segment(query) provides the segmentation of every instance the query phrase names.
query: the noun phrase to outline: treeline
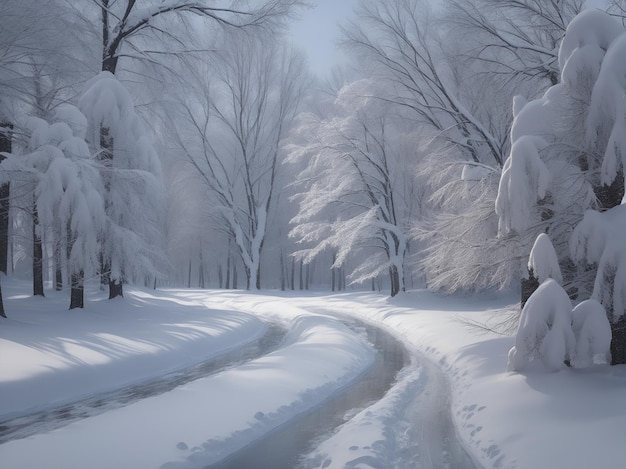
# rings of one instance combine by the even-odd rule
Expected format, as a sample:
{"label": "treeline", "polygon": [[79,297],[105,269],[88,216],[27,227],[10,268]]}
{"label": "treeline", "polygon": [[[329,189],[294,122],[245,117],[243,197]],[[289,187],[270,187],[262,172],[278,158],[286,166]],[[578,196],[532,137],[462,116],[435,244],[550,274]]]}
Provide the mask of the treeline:
{"label": "treeline", "polygon": [[[230,288],[343,289],[354,283],[395,294],[418,285],[450,291],[512,286],[522,278],[533,241],[555,209],[547,195],[539,201],[544,214],[522,229],[503,229],[502,213],[495,210],[500,182],[517,137],[510,127],[523,104],[562,82],[559,48],[569,24],[585,4],[578,0],[448,0],[434,4],[425,0],[359,1],[353,19],[342,26],[342,47],[349,59],[327,80],[316,80],[307,69],[306,58],[290,47],[283,29],[302,5],[298,0],[273,0],[248,11],[204,1],[110,1],[6,0],[0,20],[0,118],[1,124],[0,267],[7,275],[32,275],[34,294],[44,294],[44,284],[69,291],[72,307],[81,307],[84,282],[98,280],[109,289],[109,297],[122,296],[124,283]],[[613,16],[622,16],[621,1],[607,7]]]}

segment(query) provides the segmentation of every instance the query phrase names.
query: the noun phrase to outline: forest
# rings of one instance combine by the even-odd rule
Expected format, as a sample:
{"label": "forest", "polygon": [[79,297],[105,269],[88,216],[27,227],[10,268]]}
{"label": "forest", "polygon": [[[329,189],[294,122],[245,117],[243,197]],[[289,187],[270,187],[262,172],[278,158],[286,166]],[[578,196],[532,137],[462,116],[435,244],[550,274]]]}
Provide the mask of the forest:
{"label": "forest", "polygon": [[[180,0],[3,0],[0,21],[0,269],[6,276],[32,279],[32,294],[45,297],[47,288],[67,291],[70,309],[84,307],[85,283],[100,283],[112,298],[123,296],[125,284],[231,289],[340,290],[358,288],[397,294],[416,286],[447,292],[521,288],[521,305],[549,277],[570,301],[599,301],[612,325],[615,344],[626,343],[624,310],[626,306],[626,248],[622,240],[626,218],[623,208],[626,106],[624,72],[626,6],[621,1],[592,3],[579,0],[397,0],[391,1],[359,0],[352,18],[342,23],[340,47],[347,59],[324,78],[308,68],[306,54],[292,47],[287,28],[311,5],[303,0],[224,1]],[[626,362],[626,345],[614,345],[613,362]]]}

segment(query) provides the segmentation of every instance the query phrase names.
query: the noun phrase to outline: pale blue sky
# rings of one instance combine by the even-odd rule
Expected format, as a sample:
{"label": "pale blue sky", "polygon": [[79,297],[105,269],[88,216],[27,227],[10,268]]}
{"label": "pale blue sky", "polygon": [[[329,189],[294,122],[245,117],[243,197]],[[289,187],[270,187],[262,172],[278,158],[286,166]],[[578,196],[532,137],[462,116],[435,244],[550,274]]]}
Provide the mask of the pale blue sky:
{"label": "pale blue sky", "polygon": [[307,52],[311,69],[321,77],[324,77],[341,58],[339,53],[336,49],[336,43],[339,37],[338,23],[352,16],[352,11],[358,0],[314,0],[315,7],[302,13],[300,20],[294,22],[291,27],[291,34],[294,44]]}

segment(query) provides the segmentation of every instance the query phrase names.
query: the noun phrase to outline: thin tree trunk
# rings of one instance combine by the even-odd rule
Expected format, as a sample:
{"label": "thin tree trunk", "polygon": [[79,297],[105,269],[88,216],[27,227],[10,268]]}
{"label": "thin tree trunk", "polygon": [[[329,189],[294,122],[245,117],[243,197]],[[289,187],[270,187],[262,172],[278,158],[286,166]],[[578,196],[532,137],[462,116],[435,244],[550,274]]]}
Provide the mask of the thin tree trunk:
{"label": "thin tree trunk", "polygon": [[44,296],[43,279],[43,253],[41,236],[38,234],[39,222],[38,211],[35,203],[32,210],[33,224],[32,235],[33,233],[33,259],[32,263],[33,285],[33,296]]}
{"label": "thin tree trunk", "polygon": [[[8,256],[9,234],[9,221],[10,199],[10,183],[0,184],[0,272],[8,274]],[[10,153],[12,150],[12,133],[13,125],[6,122],[0,122],[0,152]],[[0,154],[0,163],[6,158]]]}
{"label": "thin tree trunk", "polygon": [[[100,290],[103,291],[105,287],[109,285],[110,279],[110,266],[106,260],[105,261],[104,253],[101,252],[99,256],[100,272]],[[68,252],[68,260],[69,258],[69,250]]]}
{"label": "thin tree trunk", "polygon": [[70,304],[69,309],[84,308],[84,271],[80,270],[79,272],[72,273],[71,276]]}
{"label": "thin tree trunk", "polygon": [[3,301],[2,290],[1,285],[1,281],[0,284],[0,317],[5,318],[7,318],[4,308]]}
{"label": "thin tree trunk", "polygon": [[238,278],[236,265],[233,262],[233,276],[232,283],[233,289],[237,289],[238,287],[237,282],[238,284]]}
{"label": "thin tree trunk", "polygon": [[205,288],[204,267],[203,262],[202,249],[200,249],[199,257],[199,261],[198,278],[199,288],[203,289]]}
{"label": "thin tree trunk", "polygon": [[295,290],[295,260],[292,256],[291,270],[290,287],[292,291]]}
{"label": "thin tree trunk", "polygon": [[225,289],[230,289],[231,268],[231,262],[230,245],[230,241],[229,244],[229,249],[227,259],[226,272],[226,276]]}
{"label": "thin tree trunk", "polygon": [[301,259],[299,266],[299,290],[303,290],[304,288],[304,271],[303,273],[304,267],[303,262]]}
{"label": "thin tree trunk", "polygon": [[191,288],[191,281],[192,267],[192,263],[191,254],[189,258],[188,269],[188,275],[187,284],[187,288]]}
{"label": "thin tree trunk", "polygon": [[222,266],[220,263],[218,266],[218,284],[220,289],[224,288],[223,287],[223,273]]}
{"label": "thin tree trunk", "polygon": [[286,281],[284,252],[281,249],[280,256],[280,272],[281,270],[280,279],[281,291],[285,291]]}
{"label": "thin tree trunk", "polygon": [[[59,239],[56,248],[54,252],[54,260],[55,282],[55,290],[60,292],[63,288],[63,284],[62,267],[63,267],[61,247],[62,243]],[[61,238],[61,233],[62,229],[60,226],[57,237]]]}

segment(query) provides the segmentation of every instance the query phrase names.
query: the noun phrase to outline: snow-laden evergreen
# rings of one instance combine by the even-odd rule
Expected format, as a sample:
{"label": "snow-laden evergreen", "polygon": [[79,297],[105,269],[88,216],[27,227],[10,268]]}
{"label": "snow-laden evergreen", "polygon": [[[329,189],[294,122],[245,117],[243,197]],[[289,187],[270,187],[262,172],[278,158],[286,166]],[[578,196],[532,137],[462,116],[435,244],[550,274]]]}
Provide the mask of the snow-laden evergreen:
{"label": "snow-laden evergreen", "polygon": [[[501,178],[496,210],[500,218],[500,236],[514,238],[522,254],[530,251],[531,241],[540,233],[546,232],[553,242],[568,290],[580,301],[591,295],[594,272],[583,263],[573,264],[569,257],[570,236],[588,209],[604,211],[620,204],[623,196],[623,156],[626,146],[623,97],[626,86],[623,79],[623,52],[626,46],[624,28],[609,15],[599,10],[582,11],[569,25],[559,50],[559,63],[562,81],[548,89],[542,97],[520,106],[521,100],[515,104],[515,118],[511,130],[512,148]],[[598,278],[605,277],[605,282],[612,283],[612,273],[600,266],[593,294],[612,313],[612,292],[600,298],[598,291]],[[592,223],[590,215],[575,238],[579,239],[583,232],[590,232]],[[580,261],[586,257],[578,247],[573,260]],[[591,256],[589,262],[600,261],[599,256]],[[613,264],[620,256],[613,252]]]}
{"label": "snow-laden evergreen", "polygon": [[[32,132],[29,146],[33,152],[21,158],[32,161],[33,167],[38,168],[37,181],[35,192],[39,217],[42,225],[54,227],[59,240],[58,248],[67,241],[66,250],[71,273],[95,274],[98,269],[99,239],[105,224],[104,201],[102,195],[103,189],[100,172],[83,137],[85,119],[75,107],[67,105],[55,116],[60,119],[65,118],[70,122],[56,122],[51,125],[39,118],[32,118],[29,122]],[[78,135],[75,135],[70,125],[75,129]]]}
{"label": "snow-laden evergreen", "polygon": [[84,92],[79,101],[79,107],[86,117],[88,124],[87,138],[92,152],[96,153],[103,168],[102,173],[105,189],[104,194],[106,213],[106,219],[102,242],[103,256],[109,280],[120,284],[129,279],[152,278],[156,270],[154,261],[159,258],[162,232],[161,226],[165,192],[161,179],[160,163],[150,134],[135,111],[132,96],[116,77],[108,72],[102,72],[86,84]]}
{"label": "snow-laden evergreen", "polygon": [[515,340],[515,345],[509,352],[507,370],[512,371],[556,371],[565,367],[565,362],[573,358],[575,351],[575,338],[572,329],[572,306],[568,295],[554,279],[548,279],[540,285],[527,301],[520,317],[518,329]]}

